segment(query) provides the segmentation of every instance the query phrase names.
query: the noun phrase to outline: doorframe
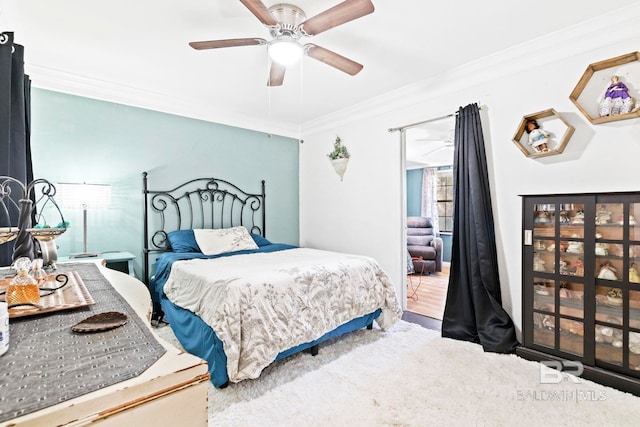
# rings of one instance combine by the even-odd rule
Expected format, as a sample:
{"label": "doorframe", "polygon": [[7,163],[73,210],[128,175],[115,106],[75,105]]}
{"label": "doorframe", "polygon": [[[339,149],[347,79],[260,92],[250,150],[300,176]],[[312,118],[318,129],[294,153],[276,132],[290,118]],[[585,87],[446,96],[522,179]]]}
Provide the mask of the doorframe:
{"label": "doorframe", "polygon": [[401,284],[401,307],[403,311],[407,311],[407,269],[406,265],[407,261],[406,257],[407,251],[407,203],[406,180],[406,128],[400,128],[400,169],[401,173],[400,182],[401,190],[400,188],[401,200],[400,206],[401,226],[401,242],[400,240],[401,256],[400,265],[405,267],[401,269]]}

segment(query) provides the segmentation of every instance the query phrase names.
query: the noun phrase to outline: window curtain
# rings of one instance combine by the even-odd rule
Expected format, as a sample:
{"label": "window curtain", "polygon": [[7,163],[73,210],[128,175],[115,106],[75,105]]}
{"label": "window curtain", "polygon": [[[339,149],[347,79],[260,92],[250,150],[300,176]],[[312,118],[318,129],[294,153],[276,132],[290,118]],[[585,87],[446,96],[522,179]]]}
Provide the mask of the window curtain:
{"label": "window curtain", "polygon": [[458,110],[456,120],[453,174],[454,180],[454,208],[452,246],[452,254],[449,283],[442,327],[442,336],[481,344],[485,351],[501,353],[513,353],[518,345],[514,324],[502,307],[493,217],[483,136],[478,104],[471,104]]}
{"label": "window curtain", "polygon": [[[30,142],[30,78],[24,74],[24,47],[14,43],[13,32],[2,32],[0,37],[0,176],[9,176],[16,179],[25,184],[33,181],[33,175]],[[11,265],[13,245],[9,243],[0,245],[0,266]],[[16,226],[18,222],[18,211],[10,210],[9,215],[9,224],[0,224],[0,226]],[[21,192],[16,191],[15,198],[22,196]],[[0,217],[3,223],[8,219]]]}
{"label": "window curtain", "polygon": [[423,171],[422,196],[421,211],[423,217],[431,218],[433,224],[435,235],[439,235],[439,225],[437,187],[438,189],[437,176],[437,172],[435,168],[424,168]]}

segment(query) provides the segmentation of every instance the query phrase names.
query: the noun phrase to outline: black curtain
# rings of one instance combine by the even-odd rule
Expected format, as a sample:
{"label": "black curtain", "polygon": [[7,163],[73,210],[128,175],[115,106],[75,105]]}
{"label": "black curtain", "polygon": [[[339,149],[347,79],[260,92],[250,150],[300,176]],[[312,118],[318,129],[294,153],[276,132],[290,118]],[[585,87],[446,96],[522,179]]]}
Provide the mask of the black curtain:
{"label": "black curtain", "polygon": [[471,104],[459,110],[456,117],[454,163],[453,171],[454,179],[454,217],[450,274],[447,298],[442,326],[442,336],[481,344],[486,352],[511,353],[519,345],[512,320],[502,307],[493,217],[483,136],[478,104]]}
{"label": "black curtain", "polygon": [[[33,175],[30,142],[30,81],[29,76],[24,74],[24,47],[14,43],[12,32],[2,32],[0,38],[0,176],[10,176],[25,184],[33,181]],[[9,243],[0,246],[0,266],[11,265],[13,245]],[[18,211],[10,210],[10,224],[0,224],[0,226],[17,225],[18,221]],[[15,200],[23,196],[20,191],[15,191]]]}

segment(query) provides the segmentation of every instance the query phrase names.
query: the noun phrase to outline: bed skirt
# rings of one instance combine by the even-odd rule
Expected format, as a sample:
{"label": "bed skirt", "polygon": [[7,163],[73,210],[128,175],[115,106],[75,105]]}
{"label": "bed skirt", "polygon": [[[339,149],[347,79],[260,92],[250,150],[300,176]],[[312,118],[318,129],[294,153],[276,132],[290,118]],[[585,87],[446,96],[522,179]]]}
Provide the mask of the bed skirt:
{"label": "bed skirt", "polygon": [[[229,381],[227,373],[227,360],[223,347],[223,343],[218,338],[212,328],[208,325],[198,316],[189,311],[175,305],[163,296],[161,303],[164,314],[178,340],[187,351],[205,360],[208,364],[208,369],[211,377],[211,381],[216,388],[225,387]],[[293,347],[278,354],[274,361],[276,361],[302,351],[327,340],[368,326],[381,314],[381,308],[376,311],[344,323],[316,340]]]}

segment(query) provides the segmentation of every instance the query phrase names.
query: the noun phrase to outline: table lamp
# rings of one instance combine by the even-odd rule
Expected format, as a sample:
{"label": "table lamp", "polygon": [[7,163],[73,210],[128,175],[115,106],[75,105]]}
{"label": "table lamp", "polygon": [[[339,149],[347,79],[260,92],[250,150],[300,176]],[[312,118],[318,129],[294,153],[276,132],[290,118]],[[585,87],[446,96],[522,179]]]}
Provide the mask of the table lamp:
{"label": "table lamp", "polygon": [[101,254],[94,252],[88,252],[87,247],[87,212],[89,208],[103,208],[109,206],[111,202],[111,186],[104,184],[66,183],[60,183],[57,185],[58,191],[58,202],[61,207],[72,209],[83,208],[83,252],[68,255],[71,258],[96,257]]}

